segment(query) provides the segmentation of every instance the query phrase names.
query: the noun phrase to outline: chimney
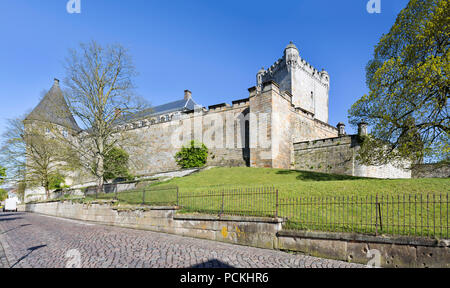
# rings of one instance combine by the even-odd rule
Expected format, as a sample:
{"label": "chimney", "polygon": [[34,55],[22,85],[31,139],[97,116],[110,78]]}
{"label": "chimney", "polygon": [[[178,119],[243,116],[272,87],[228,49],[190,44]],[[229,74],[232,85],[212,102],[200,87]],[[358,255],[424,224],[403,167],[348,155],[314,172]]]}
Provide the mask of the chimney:
{"label": "chimney", "polygon": [[358,125],[358,135],[361,136],[367,136],[368,134],[367,130],[368,126],[368,122],[367,124],[363,119]]}
{"label": "chimney", "polygon": [[187,100],[191,99],[192,95],[192,92],[188,90],[185,90],[184,93],[184,99]]}
{"label": "chimney", "polygon": [[59,86],[59,81],[60,83],[59,79],[55,78],[54,79],[54,85]]}
{"label": "chimney", "polygon": [[345,128],[345,124],[341,122],[340,121],[337,125],[338,131],[338,136],[341,137],[346,135]]}

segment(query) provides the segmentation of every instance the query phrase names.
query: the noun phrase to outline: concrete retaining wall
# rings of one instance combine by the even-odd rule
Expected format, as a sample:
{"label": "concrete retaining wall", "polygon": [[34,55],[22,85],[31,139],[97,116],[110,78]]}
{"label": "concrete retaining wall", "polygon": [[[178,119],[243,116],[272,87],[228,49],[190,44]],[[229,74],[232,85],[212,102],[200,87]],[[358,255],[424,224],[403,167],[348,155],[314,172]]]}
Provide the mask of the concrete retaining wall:
{"label": "concrete retaining wall", "polygon": [[[449,249],[450,241],[404,237],[379,237],[355,234],[295,231],[286,231],[282,230],[283,219],[278,219],[251,217],[244,217],[179,214],[176,207],[143,207],[121,208],[113,206],[111,202],[84,204],[67,201],[20,205],[18,210],[72,219],[89,221],[109,225],[160,232],[262,248],[287,250],[300,252],[315,256],[358,263],[367,264],[370,259],[379,260],[380,267],[442,267],[449,268],[450,260]],[[379,259],[372,259],[378,257],[376,252],[379,251]],[[376,253],[371,256],[367,253]]]}

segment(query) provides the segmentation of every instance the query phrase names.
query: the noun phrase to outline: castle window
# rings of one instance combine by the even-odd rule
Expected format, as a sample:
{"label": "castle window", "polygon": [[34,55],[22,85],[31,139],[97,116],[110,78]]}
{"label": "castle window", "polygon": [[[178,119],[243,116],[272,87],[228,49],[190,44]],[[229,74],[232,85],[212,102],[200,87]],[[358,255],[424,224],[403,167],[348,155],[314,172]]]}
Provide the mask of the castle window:
{"label": "castle window", "polygon": [[63,129],[62,134],[64,138],[68,138],[68,131],[65,129]]}

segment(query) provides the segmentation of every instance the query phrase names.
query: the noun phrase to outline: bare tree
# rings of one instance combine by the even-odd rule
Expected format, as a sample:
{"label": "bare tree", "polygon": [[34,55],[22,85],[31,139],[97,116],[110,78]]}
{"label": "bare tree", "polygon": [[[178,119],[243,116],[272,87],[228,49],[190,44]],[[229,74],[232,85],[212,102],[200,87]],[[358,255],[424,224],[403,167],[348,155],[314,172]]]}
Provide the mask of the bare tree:
{"label": "bare tree", "polygon": [[[67,87],[65,91],[65,97],[70,110],[76,119],[80,121],[83,131],[74,139],[67,141],[79,156],[81,164],[97,178],[97,193],[101,191],[104,181],[104,158],[115,146],[124,146],[127,139],[117,127],[121,122],[126,121],[136,114],[148,107],[144,101],[135,95],[134,90],[133,78],[136,74],[132,61],[126,49],[119,45],[112,45],[103,47],[93,41],[87,44],[80,44],[79,49],[70,51],[70,56],[66,60],[66,77],[64,82]],[[62,138],[68,140],[67,136]]]}

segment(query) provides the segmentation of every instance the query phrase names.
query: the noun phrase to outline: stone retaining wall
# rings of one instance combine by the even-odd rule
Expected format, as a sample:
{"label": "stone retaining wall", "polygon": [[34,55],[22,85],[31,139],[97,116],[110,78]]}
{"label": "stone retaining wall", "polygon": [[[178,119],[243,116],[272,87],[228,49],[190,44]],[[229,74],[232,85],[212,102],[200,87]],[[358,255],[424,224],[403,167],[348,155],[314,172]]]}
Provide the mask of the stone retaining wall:
{"label": "stone retaining wall", "polygon": [[282,229],[283,219],[251,217],[218,216],[177,213],[177,207],[132,207],[128,208],[111,206],[112,202],[103,202],[88,204],[83,204],[67,201],[20,205],[19,211],[31,212],[72,219],[88,221],[109,225],[160,232],[192,237],[269,249],[277,249],[300,252],[314,256],[365,264],[370,260],[379,256],[380,267],[450,267],[449,241],[406,237],[379,237],[357,234],[295,231],[286,231]]}
{"label": "stone retaining wall", "polygon": [[278,248],[282,250],[295,251],[301,252],[313,256],[366,264],[370,261],[379,261],[378,265],[387,268],[450,268],[449,240],[438,240],[422,238],[398,237],[378,237],[367,235],[344,233],[310,232],[302,231],[281,231],[277,234],[278,238]]}
{"label": "stone retaining wall", "polygon": [[96,204],[84,204],[67,202],[56,202],[22,205],[20,210],[30,212],[60,217],[94,222],[102,224],[160,232],[205,239],[264,248],[275,249],[277,245],[276,233],[282,229],[281,223],[281,219],[276,219],[252,217],[244,217],[197,215],[176,215],[177,207],[169,207],[129,208],[121,208],[112,206],[107,202]]}
{"label": "stone retaining wall", "polygon": [[449,178],[450,176],[450,164],[446,163],[436,163],[432,164],[421,164],[413,165],[412,170],[412,177],[415,178]]}

